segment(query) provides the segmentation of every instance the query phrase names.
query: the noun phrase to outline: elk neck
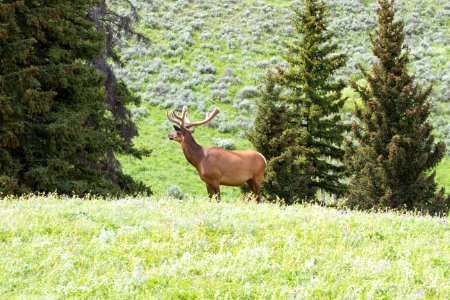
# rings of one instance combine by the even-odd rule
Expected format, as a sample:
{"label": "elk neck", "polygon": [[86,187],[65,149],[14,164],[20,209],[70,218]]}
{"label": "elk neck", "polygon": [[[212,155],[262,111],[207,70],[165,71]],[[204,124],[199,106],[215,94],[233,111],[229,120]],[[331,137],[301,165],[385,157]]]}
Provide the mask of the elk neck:
{"label": "elk neck", "polygon": [[204,156],[204,152],[202,147],[197,143],[191,134],[186,134],[183,139],[181,146],[185,156],[189,163],[196,167],[199,165]]}

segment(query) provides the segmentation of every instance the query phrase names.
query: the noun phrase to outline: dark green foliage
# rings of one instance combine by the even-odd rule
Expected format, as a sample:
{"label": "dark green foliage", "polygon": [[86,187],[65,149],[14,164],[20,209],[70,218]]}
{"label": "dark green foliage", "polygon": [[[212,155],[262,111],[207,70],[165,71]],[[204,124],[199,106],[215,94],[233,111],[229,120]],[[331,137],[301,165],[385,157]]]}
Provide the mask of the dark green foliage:
{"label": "dark green foliage", "polygon": [[346,129],[339,113],[344,103],[341,92],[345,85],[342,81],[334,78],[335,72],[345,65],[346,55],[336,54],[338,48],[333,39],[333,33],[327,30],[326,6],[317,0],[304,0],[302,8],[294,7],[295,16],[293,21],[297,34],[296,40],[287,46],[288,52],[286,59],[289,64],[289,69],[279,69],[275,72],[270,72],[267,76],[262,96],[258,104],[258,110],[253,131],[249,136],[256,149],[264,155],[268,161],[268,166],[263,187],[263,191],[267,199],[283,198],[286,203],[293,203],[301,201],[313,201],[317,191],[322,190],[332,194],[342,195],[347,187],[340,181],[344,175],[344,167],[342,163],[344,153],[342,146]]}
{"label": "dark green foliage", "polygon": [[87,19],[87,10],[95,1],[11,1],[0,3],[0,109],[0,194],[18,194],[28,192],[53,192],[81,194],[90,192],[97,194],[117,194],[123,191],[130,192],[149,190],[122,173],[113,153],[123,151],[125,142],[117,133],[114,121],[104,103],[104,76],[97,72],[89,62],[103,51],[104,35],[96,31],[91,21]]}
{"label": "dark green foliage", "polygon": [[[139,15],[135,6],[130,1],[124,0],[112,0],[107,2],[106,0],[98,0],[88,11],[88,17],[93,23],[98,32],[104,32],[106,37],[103,41],[104,43],[104,50],[91,61],[96,69],[105,75],[105,102],[109,111],[112,113],[116,129],[121,137],[126,141],[123,145],[125,151],[134,155],[140,157],[149,153],[148,151],[138,150],[132,147],[132,138],[138,135],[137,128],[131,117],[131,112],[126,106],[133,103],[139,106],[140,98],[133,96],[124,83],[117,79],[112,67],[108,60],[111,60],[123,67],[124,63],[116,52],[117,45],[123,35],[130,37],[135,37],[140,41],[148,42],[147,38],[133,30],[133,22],[139,21]],[[127,7],[129,9],[121,13],[111,10],[109,6]]]}
{"label": "dark green foliage", "polygon": [[431,126],[427,119],[430,113],[430,104],[428,100],[432,87],[420,88],[414,81],[414,77],[408,74],[409,53],[404,44],[403,22],[395,19],[394,1],[380,0],[378,12],[378,28],[372,41],[374,54],[378,60],[371,74],[363,70],[368,86],[353,85],[363,101],[364,107],[357,107],[356,115],[361,122],[353,128],[361,147],[349,153],[348,162],[350,169],[355,175],[346,204],[351,207],[357,207],[362,209],[377,208],[413,209],[426,210],[432,213],[441,212],[447,213],[450,206],[450,198],[445,199],[443,190],[437,193],[433,169],[442,158],[445,152],[445,143],[434,143]]}

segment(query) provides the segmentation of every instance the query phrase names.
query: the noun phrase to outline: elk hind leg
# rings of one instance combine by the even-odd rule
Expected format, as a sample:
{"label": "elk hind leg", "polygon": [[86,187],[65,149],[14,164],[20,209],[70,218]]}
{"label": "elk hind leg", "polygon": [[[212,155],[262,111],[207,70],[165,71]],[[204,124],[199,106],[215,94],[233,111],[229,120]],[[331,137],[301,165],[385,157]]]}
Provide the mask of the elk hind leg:
{"label": "elk hind leg", "polygon": [[257,203],[259,203],[261,202],[261,198],[260,191],[261,182],[256,181],[255,178],[254,178],[247,180],[247,183],[249,187],[252,192],[253,195],[256,199]]}

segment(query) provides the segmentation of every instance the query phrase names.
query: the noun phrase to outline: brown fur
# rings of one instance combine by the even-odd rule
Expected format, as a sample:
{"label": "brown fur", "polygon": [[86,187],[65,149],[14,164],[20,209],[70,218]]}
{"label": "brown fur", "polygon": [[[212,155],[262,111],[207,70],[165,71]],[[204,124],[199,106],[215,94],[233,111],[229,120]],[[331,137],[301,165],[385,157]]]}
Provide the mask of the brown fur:
{"label": "brown fur", "polygon": [[220,202],[220,185],[235,186],[241,186],[246,183],[248,184],[257,201],[261,201],[260,189],[266,165],[266,161],[262,154],[252,150],[238,150],[232,151],[217,147],[204,148],[197,144],[192,135],[191,131],[183,126],[179,127],[174,126],[176,130],[168,135],[169,139],[179,142],[186,158],[197,170],[202,180],[206,183],[208,194],[210,198],[216,197]]}

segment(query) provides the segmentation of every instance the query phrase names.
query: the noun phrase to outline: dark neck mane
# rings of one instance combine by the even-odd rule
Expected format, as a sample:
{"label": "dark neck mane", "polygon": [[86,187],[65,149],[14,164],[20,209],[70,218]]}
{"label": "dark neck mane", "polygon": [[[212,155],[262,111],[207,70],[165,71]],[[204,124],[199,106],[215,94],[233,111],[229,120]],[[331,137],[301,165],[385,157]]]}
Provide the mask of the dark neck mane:
{"label": "dark neck mane", "polygon": [[193,166],[197,167],[202,159],[203,159],[204,154],[203,149],[195,140],[192,135],[193,134],[187,133],[189,134],[184,135],[183,142],[182,140],[181,146],[186,158]]}

